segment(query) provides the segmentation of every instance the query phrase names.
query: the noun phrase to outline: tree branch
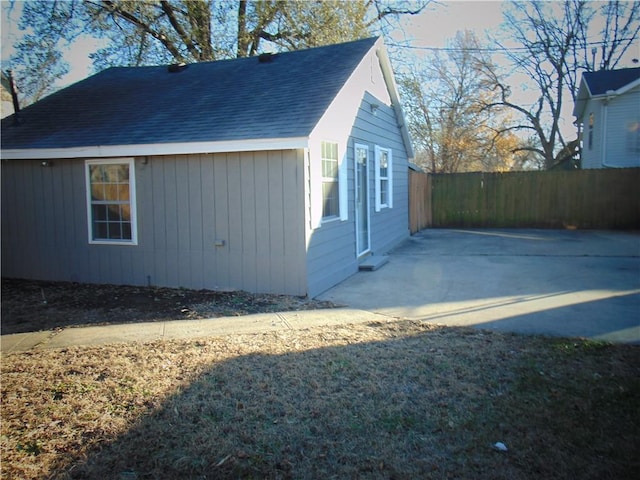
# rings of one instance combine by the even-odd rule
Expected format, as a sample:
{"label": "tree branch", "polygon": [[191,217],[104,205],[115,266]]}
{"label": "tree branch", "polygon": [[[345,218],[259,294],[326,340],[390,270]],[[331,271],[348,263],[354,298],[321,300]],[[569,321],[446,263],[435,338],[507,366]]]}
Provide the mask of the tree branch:
{"label": "tree branch", "polygon": [[103,0],[102,3],[107,11],[113,15],[121,18],[132,24],[162,43],[163,45],[177,61],[182,62],[184,58],[178,49],[167,38],[163,33],[155,31],[151,26],[139,19],[131,13],[120,8],[121,7],[110,0]]}
{"label": "tree branch", "polygon": [[537,153],[543,157],[544,159],[545,157],[545,151],[538,148],[530,146],[520,146],[522,147],[517,147],[511,150],[513,154],[514,153],[515,153],[523,151],[528,151],[532,152]]}
{"label": "tree branch", "polygon": [[421,13],[427,6],[432,1],[430,0],[425,1],[419,8],[415,9],[398,9],[388,6],[385,8],[381,9],[378,0],[370,0],[369,5],[373,4],[376,8],[377,14],[374,18],[366,24],[367,29],[384,18],[391,15],[416,15]]}
{"label": "tree branch", "polygon": [[195,46],[192,41],[189,35],[185,31],[180,24],[176,17],[172,7],[167,0],[161,0],[161,6],[162,10],[166,15],[171,25],[176,32],[178,34],[190,53],[192,54],[195,59],[200,59],[200,53]]}

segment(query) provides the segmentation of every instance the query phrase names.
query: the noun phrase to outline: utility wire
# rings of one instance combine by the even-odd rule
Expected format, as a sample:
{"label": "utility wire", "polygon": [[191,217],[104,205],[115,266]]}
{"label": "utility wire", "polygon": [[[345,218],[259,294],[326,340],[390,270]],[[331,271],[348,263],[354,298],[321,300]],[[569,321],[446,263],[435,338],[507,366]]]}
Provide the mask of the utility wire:
{"label": "utility wire", "polygon": [[[516,51],[528,51],[529,47],[485,47],[465,48],[443,47],[438,47],[420,46],[403,44],[392,42],[386,44],[393,47],[417,50],[433,51],[454,52],[463,52],[468,51],[477,52],[500,53],[506,53]],[[586,47],[607,45],[608,42],[602,41],[595,41],[593,42],[589,42],[584,45]],[[633,40],[638,40],[635,38],[618,39],[621,42]]]}

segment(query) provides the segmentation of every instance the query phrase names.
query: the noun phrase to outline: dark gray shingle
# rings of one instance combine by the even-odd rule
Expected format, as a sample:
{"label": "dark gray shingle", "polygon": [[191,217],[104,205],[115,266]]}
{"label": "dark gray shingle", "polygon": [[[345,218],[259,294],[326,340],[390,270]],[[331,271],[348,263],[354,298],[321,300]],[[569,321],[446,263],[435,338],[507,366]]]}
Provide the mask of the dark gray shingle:
{"label": "dark gray shingle", "polygon": [[588,85],[591,95],[599,95],[604,94],[610,90],[614,91],[640,78],[640,68],[626,68],[628,69],[609,70],[594,72],[584,72],[583,77]]}
{"label": "dark gray shingle", "polygon": [[20,111],[21,124],[14,126],[11,116],[2,120],[2,149],[64,148],[93,146],[222,141],[250,139],[283,138],[308,136],[337,93],[377,39],[370,38],[353,42],[275,55],[271,62],[261,63],[257,57],[192,64],[178,73],[169,73],[166,66],[110,68],[55,93]]}

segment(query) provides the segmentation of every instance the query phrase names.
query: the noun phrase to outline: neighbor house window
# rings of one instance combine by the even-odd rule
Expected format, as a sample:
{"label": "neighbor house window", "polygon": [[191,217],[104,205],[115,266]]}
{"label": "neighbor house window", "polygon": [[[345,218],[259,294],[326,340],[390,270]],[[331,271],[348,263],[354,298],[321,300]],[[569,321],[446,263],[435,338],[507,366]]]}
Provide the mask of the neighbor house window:
{"label": "neighbor house window", "polygon": [[383,208],[391,208],[392,206],[393,187],[392,178],[392,153],[390,149],[380,147],[376,145],[375,152],[375,163],[376,207],[376,211],[379,211]]}
{"label": "neighbor house window", "polygon": [[340,213],[340,201],[339,168],[338,147],[338,143],[326,142],[322,141],[321,146],[322,180],[323,208],[322,218],[325,219],[335,217],[339,217]]}
{"label": "neighbor house window", "polygon": [[592,151],[593,145],[593,138],[594,118],[594,114],[590,112],[589,116],[588,129],[588,149]]}
{"label": "neighbor house window", "polygon": [[133,159],[114,159],[110,160],[86,160],[86,171],[88,223],[89,243],[124,244],[137,244],[137,238],[135,200],[135,175]]}
{"label": "neighbor house window", "polygon": [[627,149],[628,153],[635,154],[640,154],[640,122],[635,121],[627,123]]}

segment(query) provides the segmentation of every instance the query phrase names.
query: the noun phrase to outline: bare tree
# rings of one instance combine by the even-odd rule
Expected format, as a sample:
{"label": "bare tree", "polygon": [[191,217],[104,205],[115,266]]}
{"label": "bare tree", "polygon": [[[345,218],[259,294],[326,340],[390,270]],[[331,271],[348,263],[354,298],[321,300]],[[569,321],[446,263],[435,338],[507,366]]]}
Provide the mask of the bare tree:
{"label": "bare tree", "polygon": [[[575,63],[588,71],[605,70],[615,69],[622,57],[635,43],[637,49],[638,35],[640,28],[639,18],[640,14],[640,2],[636,1],[631,2],[627,1],[611,0],[600,5],[597,12],[604,21],[599,31],[594,32],[600,39],[598,47],[590,45],[589,39],[581,35],[579,47],[582,53],[582,66],[577,60]],[[599,55],[599,61],[595,61]]]}
{"label": "bare tree", "polygon": [[[497,107],[490,111],[483,106],[488,102],[498,102],[499,98],[487,85],[489,80],[483,77],[484,69],[491,65],[491,60],[482,50],[477,39],[471,31],[458,32],[444,55],[437,51],[419,63],[419,67],[403,77],[401,83],[412,138],[416,147],[417,162],[429,171],[436,173],[447,173],[467,171],[490,171],[510,169],[516,162],[514,151],[523,144],[516,135],[506,133],[499,137],[496,133],[505,129],[506,116],[498,114]],[[490,72],[495,72],[495,68],[489,68]]]}
{"label": "bare tree", "polygon": [[265,48],[284,51],[342,42],[371,36],[373,29],[401,16],[419,14],[431,0],[361,0],[351,1],[329,0],[231,0],[223,1],[201,0],[74,0],[52,2],[48,0],[33,0],[25,4],[19,27],[29,32],[16,47],[18,52],[11,64],[23,92],[36,99],[52,90],[53,83],[69,70],[60,53],[63,46],[83,34],[103,39],[105,46],[92,54],[95,70],[101,70],[110,66],[194,62],[255,55]]}
{"label": "bare tree", "polygon": [[[639,2],[617,2],[594,4],[579,0],[570,0],[562,3],[532,2],[515,2],[510,4],[505,12],[505,26],[508,37],[519,45],[518,49],[510,49],[502,45],[516,72],[526,75],[536,85],[537,99],[529,105],[524,105],[513,100],[511,87],[497,73],[494,64],[485,64],[484,75],[488,80],[487,87],[498,93],[498,100],[486,103],[485,108],[509,108],[521,119],[505,131],[529,132],[537,142],[520,148],[540,154],[546,169],[552,168],[576,156],[579,144],[577,133],[566,139],[562,130],[562,114],[565,103],[575,100],[581,72],[592,70],[598,66],[602,69],[614,68],[622,56],[633,43],[637,42]],[[595,52],[590,55],[590,45],[599,45],[601,52],[600,64],[595,63]],[[604,28],[595,33],[594,18],[605,18]],[[599,35],[594,44],[594,35]]]}

